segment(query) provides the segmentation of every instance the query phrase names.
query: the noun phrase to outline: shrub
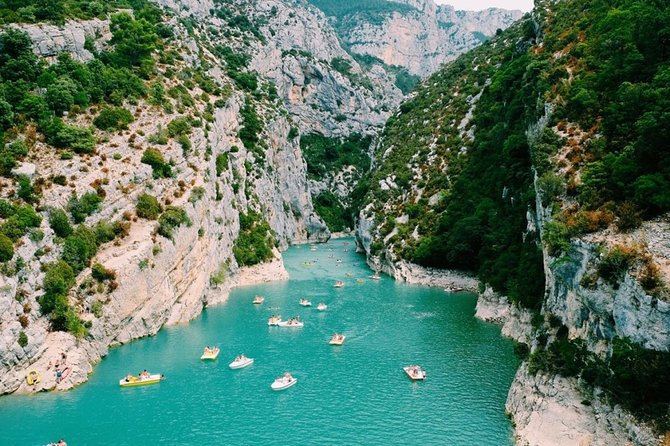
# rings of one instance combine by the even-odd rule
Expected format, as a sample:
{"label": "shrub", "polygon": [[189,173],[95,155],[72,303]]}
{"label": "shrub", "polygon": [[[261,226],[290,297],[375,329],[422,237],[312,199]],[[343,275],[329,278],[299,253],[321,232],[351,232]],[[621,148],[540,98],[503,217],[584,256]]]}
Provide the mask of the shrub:
{"label": "shrub", "polygon": [[94,192],[88,192],[83,194],[80,198],[72,197],[69,202],[68,207],[75,223],[81,223],[89,216],[98,211],[99,207],[103,200],[99,195]]}
{"label": "shrub", "polygon": [[201,199],[205,194],[205,189],[202,187],[194,187],[191,192],[191,194],[188,200],[191,203],[195,203]]}
{"label": "shrub", "polygon": [[92,276],[96,281],[102,282],[115,279],[117,274],[112,270],[105,268],[101,263],[95,263],[92,268]]}
{"label": "shrub", "polygon": [[171,166],[166,162],[162,154],[159,150],[153,148],[149,148],[145,150],[145,151],[141,159],[141,163],[147,164],[151,166],[153,170],[153,178],[164,178],[172,176]]}
{"label": "shrub", "polygon": [[99,300],[95,300],[91,305],[91,312],[95,317],[99,319],[103,316],[103,302]]}
{"label": "shrub", "polygon": [[62,259],[69,264],[76,273],[78,273],[88,266],[92,257],[96,254],[98,246],[95,233],[84,225],[80,225],[74,233],[66,238],[63,247]]}
{"label": "shrub", "polygon": [[51,228],[58,237],[64,238],[74,232],[66,213],[61,209],[55,209],[50,213],[49,220],[49,224]]}
{"label": "shrub", "polygon": [[598,265],[597,269],[600,276],[614,287],[618,289],[618,283],[623,279],[624,275],[632,265],[636,255],[633,249],[618,245],[604,255]]}
{"label": "shrub", "polygon": [[158,201],[157,198],[149,194],[144,193],[139,195],[137,200],[136,209],[137,215],[142,218],[153,220],[157,219],[162,211],[162,207]]}
{"label": "shrub", "polygon": [[14,252],[12,240],[8,238],[4,233],[0,233],[0,262],[5,262],[11,260],[14,255]]}
{"label": "shrub", "polygon": [[191,133],[192,127],[189,118],[185,117],[176,118],[169,123],[168,124],[167,128],[169,136],[173,138],[182,135],[187,135]]}
{"label": "shrub", "polygon": [[186,224],[188,227],[192,224],[186,212],[180,208],[172,206],[168,206],[158,220],[159,224],[157,231],[159,234],[172,240],[174,229],[181,225]]}
{"label": "shrub", "polygon": [[228,165],[228,154],[226,153],[221,153],[216,156],[215,164],[216,168],[216,173],[217,177],[221,175],[223,171],[227,169]]}
{"label": "shrub", "polygon": [[0,218],[7,218],[13,215],[16,211],[16,206],[4,199],[0,199]]}
{"label": "shrub", "polygon": [[27,346],[28,344],[28,337],[24,331],[20,331],[18,339],[18,344],[23,348]]}
{"label": "shrub", "polygon": [[58,261],[47,265],[43,286],[45,293],[42,297],[38,299],[42,313],[46,315],[50,314],[56,307],[56,297],[66,295],[69,290],[75,283],[75,274],[72,268],[63,260]]}
{"label": "shrub", "polygon": [[102,130],[112,130],[125,129],[134,119],[130,111],[122,107],[104,107],[93,122],[96,127]]}

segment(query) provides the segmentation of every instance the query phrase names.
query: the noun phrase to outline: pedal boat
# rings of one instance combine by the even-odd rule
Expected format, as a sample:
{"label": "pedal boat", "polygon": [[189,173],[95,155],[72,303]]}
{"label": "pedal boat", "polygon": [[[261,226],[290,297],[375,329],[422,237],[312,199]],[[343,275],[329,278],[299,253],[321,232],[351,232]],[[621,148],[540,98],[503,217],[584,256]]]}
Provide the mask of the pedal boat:
{"label": "pedal boat", "polygon": [[306,299],[300,299],[299,304],[302,306],[307,307],[312,305],[311,301],[310,301]]}
{"label": "pedal boat", "polygon": [[218,357],[220,350],[218,347],[216,347],[212,349],[205,349],[205,350],[200,358],[202,360],[214,360]]}
{"label": "pedal boat", "polygon": [[285,375],[276,379],[271,385],[272,390],[277,391],[284,390],[296,384],[297,383],[297,379],[293,377],[287,372]]}
{"label": "pedal boat", "polygon": [[317,310],[320,311],[324,311],[326,310],[328,306],[324,303],[319,303],[317,307]]}
{"label": "pedal boat", "polygon": [[264,297],[260,296],[256,296],[253,301],[253,304],[262,304],[264,301]]}
{"label": "pedal boat", "polygon": [[346,336],[341,334],[334,334],[329,343],[331,345],[339,346],[343,344],[346,338]]}
{"label": "pedal boat", "polygon": [[413,381],[420,380],[424,380],[426,376],[426,373],[420,366],[416,365],[413,365],[409,366],[403,367],[403,369],[410,379],[415,380]]}
{"label": "pedal boat", "polygon": [[236,357],[234,361],[229,364],[229,368],[234,369],[240,369],[248,366],[252,364],[253,364],[254,360],[253,358],[249,358],[243,355],[239,355],[241,356]]}
{"label": "pedal boat", "polygon": [[304,327],[304,323],[300,321],[297,319],[290,319],[286,321],[277,322],[277,326],[281,327],[285,327],[300,328]]}
{"label": "pedal boat", "polygon": [[281,321],[282,323],[282,319],[281,316],[271,316],[268,320],[268,326],[278,326]]}
{"label": "pedal boat", "polygon": [[152,374],[146,377],[131,376],[123,378],[118,382],[121,387],[131,387],[148,385],[155,384],[159,383],[164,377],[160,374]]}

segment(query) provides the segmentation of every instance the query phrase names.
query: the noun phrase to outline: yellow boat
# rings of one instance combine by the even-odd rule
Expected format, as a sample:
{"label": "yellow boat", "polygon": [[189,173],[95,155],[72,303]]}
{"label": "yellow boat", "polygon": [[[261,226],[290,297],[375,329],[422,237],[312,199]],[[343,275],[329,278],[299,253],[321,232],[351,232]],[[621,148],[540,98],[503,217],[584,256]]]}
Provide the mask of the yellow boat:
{"label": "yellow boat", "polygon": [[34,385],[40,382],[40,377],[37,371],[33,370],[28,373],[28,374],[26,378],[28,385]]}
{"label": "yellow boat", "polygon": [[213,360],[217,358],[219,354],[220,351],[218,347],[216,347],[212,349],[206,348],[200,359],[205,360]]}
{"label": "yellow boat", "polygon": [[127,377],[123,378],[118,382],[121,387],[129,387],[149,385],[159,383],[164,377],[160,374],[152,374],[141,377],[128,375]]}

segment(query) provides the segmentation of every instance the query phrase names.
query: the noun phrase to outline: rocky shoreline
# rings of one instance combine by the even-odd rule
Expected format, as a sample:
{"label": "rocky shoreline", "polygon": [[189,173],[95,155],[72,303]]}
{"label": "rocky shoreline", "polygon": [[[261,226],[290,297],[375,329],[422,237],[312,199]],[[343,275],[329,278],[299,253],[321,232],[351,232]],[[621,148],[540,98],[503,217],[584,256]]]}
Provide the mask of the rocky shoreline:
{"label": "rocky shoreline", "polygon": [[[93,371],[94,364],[107,354],[110,346],[119,345],[126,342],[114,342],[107,346],[101,341],[90,341],[78,339],[66,332],[52,332],[47,335],[36,356],[36,360],[27,368],[20,367],[10,371],[3,379],[0,394],[12,393],[26,394],[49,391],[65,391],[85,382]],[[276,281],[289,280],[280,252],[275,251],[275,257],[270,261],[262,264],[241,268],[223,284],[207,291],[205,304],[209,306],[221,304],[227,300],[232,288]],[[29,372],[34,370],[39,374],[40,382],[35,385],[28,385],[25,378]],[[188,320],[167,321],[162,327],[177,324]],[[129,340],[130,341],[144,337],[139,336]],[[146,333],[151,336],[156,333]]]}

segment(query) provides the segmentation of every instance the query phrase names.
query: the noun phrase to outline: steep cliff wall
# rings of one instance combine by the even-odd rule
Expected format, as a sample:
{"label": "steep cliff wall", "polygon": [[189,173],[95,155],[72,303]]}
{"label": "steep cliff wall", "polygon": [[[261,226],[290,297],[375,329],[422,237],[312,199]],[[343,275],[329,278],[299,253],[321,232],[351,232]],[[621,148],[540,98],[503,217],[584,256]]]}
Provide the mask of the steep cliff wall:
{"label": "steep cliff wall", "polygon": [[438,69],[445,63],[454,59],[460,54],[481,44],[483,40],[495,34],[497,29],[505,29],[522,16],[521,11],[510,11],[492,8],[481,11],[457,11],[449,5],[438,6],[431,0],[403,1],[398,3],[408,4],[409,8],[390,9],[384,12],[353,11],[335,19],[335,26],[344,43],[354,53],[374,56],[386,64],[404,67],[411,73],[425,78]]}

